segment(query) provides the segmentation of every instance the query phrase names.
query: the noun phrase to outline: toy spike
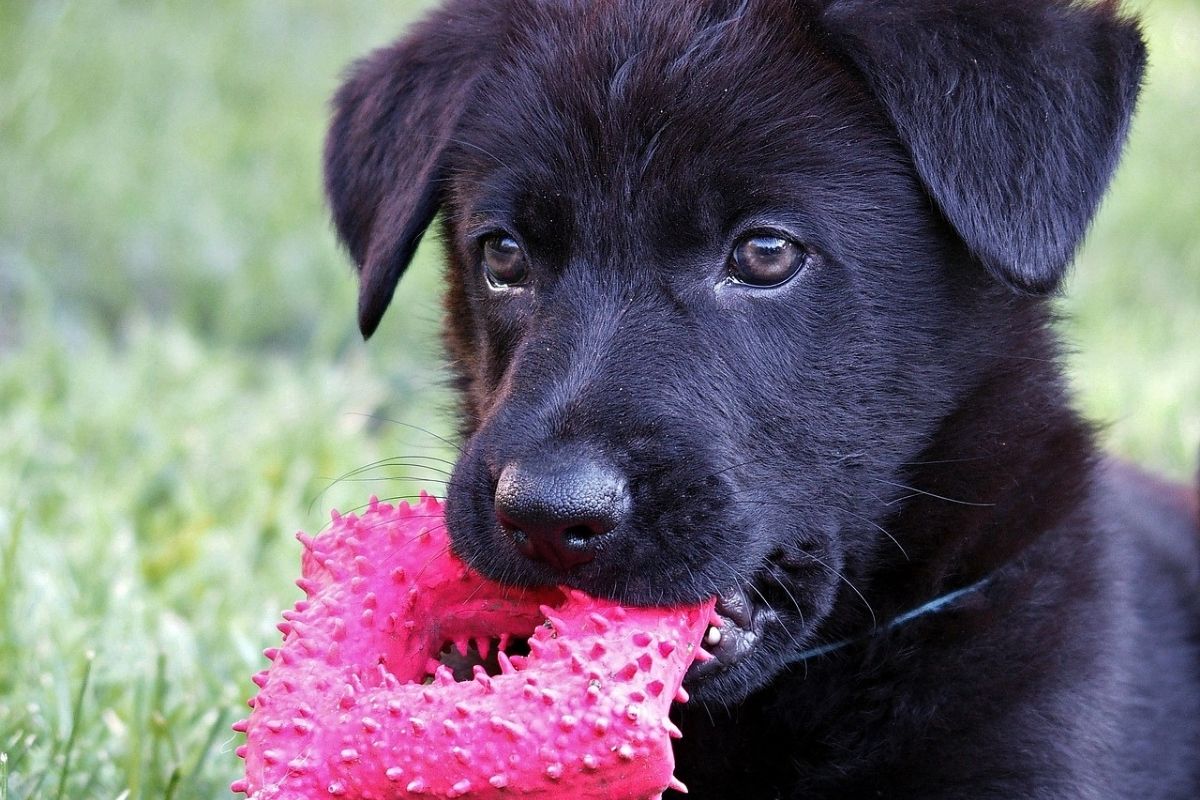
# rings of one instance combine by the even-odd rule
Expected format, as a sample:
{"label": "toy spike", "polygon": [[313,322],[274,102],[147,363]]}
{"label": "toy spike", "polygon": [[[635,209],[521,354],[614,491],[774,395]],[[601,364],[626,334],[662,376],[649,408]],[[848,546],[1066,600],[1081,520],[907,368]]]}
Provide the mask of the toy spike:
{"label": "toy spike", "polygon": [[481,659],[486,660],[490,653],[491,643],[490,638],[483,636],[473,638],[473,641],[477,651]]}

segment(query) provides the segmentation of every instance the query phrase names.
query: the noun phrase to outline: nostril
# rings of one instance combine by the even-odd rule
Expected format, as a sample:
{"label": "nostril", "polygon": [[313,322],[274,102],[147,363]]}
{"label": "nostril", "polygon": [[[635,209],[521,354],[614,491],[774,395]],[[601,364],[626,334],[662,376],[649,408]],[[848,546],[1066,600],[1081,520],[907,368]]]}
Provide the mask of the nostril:
{"label": "nostril", "polygon": [[496,518],[521,552],[531,558],[548,562],[565,569],[592,559],[600,545],[600,539],[617,528],[628,513],[631,503],[627,481],[623,475],[608,465],[584,458],[558,454],[508,463],[499,475],[494,496]]}
{"label": "nostril", "polygon": [[615,526],[607,525],[603,526],[599,525],[594,526],[581,524],[568,527],[563,531],[563,537],[569,546],[584,547],[591,545],[591,540],[612,530]]}

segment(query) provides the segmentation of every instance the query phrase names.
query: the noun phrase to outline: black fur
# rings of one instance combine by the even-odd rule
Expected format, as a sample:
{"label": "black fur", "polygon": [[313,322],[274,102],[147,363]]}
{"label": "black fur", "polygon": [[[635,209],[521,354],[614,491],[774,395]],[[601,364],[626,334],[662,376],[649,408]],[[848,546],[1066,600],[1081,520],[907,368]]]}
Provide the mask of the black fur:
{"label": "black fur", "polygon": [[[440,208],[448,259],[446,339],[461,391],[464,451],[447,496],[453,547],[487,575],[520,584],[562,583],[640,604],[694,601],[739,587],[761,607],[761,639],[744,660],[691,684],[696,699],[681,711],[680,774],[699,798],[1197,798],[1200,788],[1200,524],[1185,492],[1102,460],[1064,390],[1046,294],[1059,284],[1116,164],[1146,57],[1137,27],[1112,5],[1030,0],[453,0],[398,43],[361,61],[338,95],[326,155],[327,186],[338,230],[363,274],[359,324],[373,332],[420,236]],[[565,448],[602,459],[628,476],[633,509],[592,560],[565,574],[522,556],[495,518],[492,494],[505,464]],[[780,230],[808,247],[810,263],[784,287],[761,290],[726,282],[729,250],[744,230]],[[789,662],[805,647],[862,634],[927,600],[990,575],[988,587],[945,610],[800,666]],[[519,290],[492,289],[481,268],[481,239],[499,230],[516,237],[529,256],[530,282]]]}

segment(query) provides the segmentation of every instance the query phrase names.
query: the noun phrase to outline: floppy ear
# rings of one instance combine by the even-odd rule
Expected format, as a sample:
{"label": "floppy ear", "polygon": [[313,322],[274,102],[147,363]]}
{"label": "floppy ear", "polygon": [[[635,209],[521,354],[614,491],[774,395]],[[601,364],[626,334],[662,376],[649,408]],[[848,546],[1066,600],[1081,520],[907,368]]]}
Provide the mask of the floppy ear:
{"label": "floppy ear", "polygon": [[1137,23],[1120,15],[1115,1],[1085,4],[1063,0],[941,0],[935,3],[906,0],[833,0],[824,4],[823,26],[834,47],[857,67],[893,122],[914,161],[926,189],[970,249],[993,275],[1020,291],[1045,294],[1058,286],[1091,220],[1118,161],[1141,82],[1146,54]]}
{"label": "floppy ear", "polygon": [[338,235],[348,249],[360,273],[359,326],[366,339],[375,331],[419,242],[440,204],[439,186],[443,155],[484,64],[483,54],[493,51],[506,34],[502,9],[508,4],[491,0],[452,0],[391,46],[376,51],[354,65],[347,80],[334,97],[332,122],[325,145],[325,185]]}

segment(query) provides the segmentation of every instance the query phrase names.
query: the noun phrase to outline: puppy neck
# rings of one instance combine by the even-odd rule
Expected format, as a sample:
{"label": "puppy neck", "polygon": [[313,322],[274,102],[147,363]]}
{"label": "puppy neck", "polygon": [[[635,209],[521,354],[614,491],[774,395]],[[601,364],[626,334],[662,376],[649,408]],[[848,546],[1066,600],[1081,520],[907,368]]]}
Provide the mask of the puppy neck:
{"label": "puppy neck", "polygon": [[1082,512],[1098,459],[1093,429],[1071,408],[1052,335],[1044,330],[1024,345],[997,357],[993,366],[941,425],[928,448],[916,459],[902,479],[913,490],[884,526],[903,544],[908,558],[890,559],[876,575],[877,592],[902,608],[981,579],[1004,567],[1050,531]]}

